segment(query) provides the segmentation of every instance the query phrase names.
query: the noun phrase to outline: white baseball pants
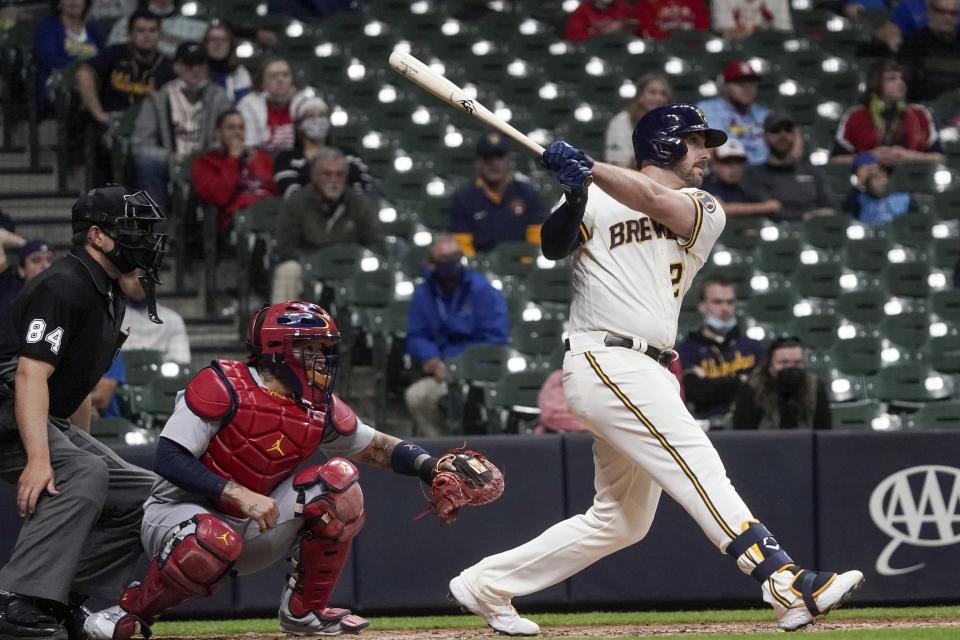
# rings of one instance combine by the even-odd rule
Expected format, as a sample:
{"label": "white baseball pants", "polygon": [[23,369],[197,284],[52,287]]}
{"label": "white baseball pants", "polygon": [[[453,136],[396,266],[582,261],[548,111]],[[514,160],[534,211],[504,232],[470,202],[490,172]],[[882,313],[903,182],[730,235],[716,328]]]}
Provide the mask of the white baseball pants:
{"label": "white baseball pants", "polygon": [[679,396],[679,384],[675,376],[648,356],[626,348],[603,346],[603,332],[593,332],[571,337],[571,347],[564,360],[564,391],[572,412],[586,424],[594,436],[595,496],[593,505],[587,512],[556,524],[536,538],[516,548],[487,558],[460,573],[477,597],[495,603],[539,591],[572,576],[604,556],[641,540],[651,526],[662,489],[666,491],[691,515],[721,552],[742,531],[742,524],[754,518],[733,487],[716,451]]}

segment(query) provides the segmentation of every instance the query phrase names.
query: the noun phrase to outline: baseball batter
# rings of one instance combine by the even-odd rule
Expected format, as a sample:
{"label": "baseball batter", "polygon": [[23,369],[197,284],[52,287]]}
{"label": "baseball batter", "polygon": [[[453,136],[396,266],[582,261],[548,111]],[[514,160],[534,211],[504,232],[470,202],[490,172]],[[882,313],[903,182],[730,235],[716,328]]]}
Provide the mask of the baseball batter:
{"label": "baseball batter", "polygon": [[[450,595],[463,607],[481,616],[496,630],[507,635],[536,635],[539,625],[518,615],[510,598],[542,590],[573,575],[604,556],[641,540],[650,528],[662,490],[667,492],[694,518],[711,541],[760,583],[763,599],[774,607],[781,628],[794,631],[841,603],[864,582],[859,570],[839,574],[801,569],[752,513],[732,486],[716,450],[680,400],[678,380],[666,369],[677,356],[673,348],[681,301],[723,229],[726,215],[715,197],[699,189],[710,149],[726,142],[726,133],[709,127],[702,112],[692,105],[673,104],[651,110],[636,125],[632,139],[639,172],[597,162],[566,143],[554,141],[543,155],[543,164],[556,174],[567,195],[542,228],[543,254],[553,260],[573,254],[573,293],[563,372],[564,391],[572,411],[593,432],[596,494],[590,510],[559,523],[520,547],[484,559],[450,581]],[[583,183],[592,174],[595,184],[584,190]]]}

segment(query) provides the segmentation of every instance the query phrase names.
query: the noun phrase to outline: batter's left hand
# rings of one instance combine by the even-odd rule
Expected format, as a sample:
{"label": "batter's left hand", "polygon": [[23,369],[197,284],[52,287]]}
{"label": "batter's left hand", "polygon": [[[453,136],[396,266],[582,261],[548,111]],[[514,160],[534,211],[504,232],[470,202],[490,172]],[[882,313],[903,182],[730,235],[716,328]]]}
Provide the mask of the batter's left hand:
{"label": "batter's left hand", "polygon": [[561,186],[566,193],[577,195],[582,194],[592,179],[592,175],[590,169],[586,166],[572,159],[568,159],[555,174]]}
{"label": "batter's left hand", "polygon": [[592,168],[594,162],[592,158],[579,149],[561,140],[557,140],[550,144],[544,152],[541,161],[544,167],[551,171],[556,172],[562,168],[566,161],[571,159],[580,162],[588,169]]}

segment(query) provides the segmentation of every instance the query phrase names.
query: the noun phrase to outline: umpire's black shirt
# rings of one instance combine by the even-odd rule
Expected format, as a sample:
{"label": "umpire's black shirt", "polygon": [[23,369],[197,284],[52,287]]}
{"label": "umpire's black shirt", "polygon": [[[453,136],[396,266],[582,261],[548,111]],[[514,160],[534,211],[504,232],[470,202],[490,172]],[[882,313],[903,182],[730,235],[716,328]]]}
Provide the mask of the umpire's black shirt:
{"label": "umpire's black shirt", "polygon": [[4,362],[19,355],[51,363],[55,370],[49,379],[49,415],[66,419],[76,410],[108,369],[125,336],[121,336],[121,325],[127,302],[117,283],[109,278],[103,268],[81,247],[75,246],[67,255],[57,261],[47,270],[28,281],[14,303],[12,311],[12,326],[6,329],[16,336],[0,356]]}

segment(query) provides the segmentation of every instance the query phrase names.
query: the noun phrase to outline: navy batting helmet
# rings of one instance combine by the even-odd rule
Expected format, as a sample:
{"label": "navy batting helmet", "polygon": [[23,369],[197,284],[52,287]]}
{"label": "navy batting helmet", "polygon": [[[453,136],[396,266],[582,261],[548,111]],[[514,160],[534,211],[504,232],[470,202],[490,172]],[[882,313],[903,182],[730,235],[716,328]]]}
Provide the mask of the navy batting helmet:
{"label": "navy batting helmet", "polygon": [[639,167],[643,161],[650,161],[669,166],[687,154],[687,146],[681,136],[696,132],[702,132],[706,138],[706,147],[710,148],[720,146],[726,142],[728,136],[724,131],[710,127],[702,110],[694,105],[686,104],[670,104],[650,110],[638,122],[634,130],[632,138],[636,162]]}

